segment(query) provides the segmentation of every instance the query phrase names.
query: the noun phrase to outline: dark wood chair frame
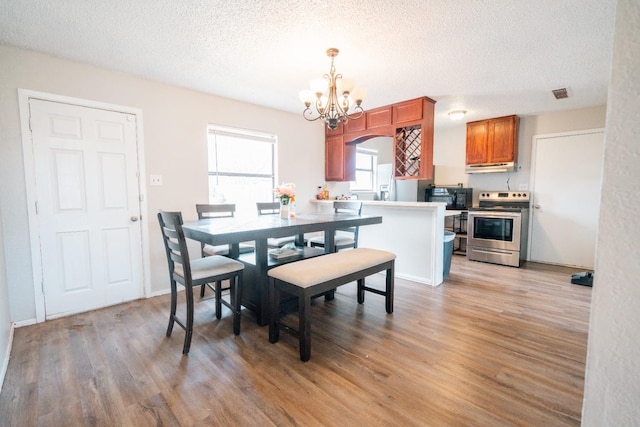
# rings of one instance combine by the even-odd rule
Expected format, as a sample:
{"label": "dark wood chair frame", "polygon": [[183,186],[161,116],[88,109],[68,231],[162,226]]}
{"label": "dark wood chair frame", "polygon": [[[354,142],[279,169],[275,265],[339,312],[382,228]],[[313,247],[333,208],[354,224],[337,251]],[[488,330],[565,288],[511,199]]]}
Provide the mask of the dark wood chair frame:
{"label": "dark wood chair frame", "polygon": [[[185,338],[183,348],[183,355],[189,352],[193,332],[194,308],[193,287],[215,282],[216,302],[215,315],[217,319],[221,319],[221,305],[223,304],[233,312],[233,330],[235,335],[240,334],[240,323],[243,269],[194,280],[192,276],[190,260],[185,236],[182,228],[183,222],[181,212],[174,212],[160,211],[157,215],[161,230],[169,268],[171,291],[171,302],[169,322],[166,333],[167,338],[171,336],[175,322],[185,330]],[[185,286],[186,310],[186,321],[179,319],[176,314],[177,304],[177,282]],[[221,282],[228,279],[230,283],[230,303],[220,297]],[[175,263],[183,265],[184,278],[175,273]]]}
{"label": "dark wood chair frame", "polygon": [[[334,201],[333,206],[335,214],[342,214],[340,213],[355,215],[361,215],[363,205],[361,201]],[[355,227],[336,230],[339,231],[345,231],[353,234],[354,244],[339,245],[336,237],[335,253],[336,252],[342,249],[353,248],[358,248],[358,239],[359,227]],[[318,242],[310,241],[310,246],[315,247],[324,247],[324,243]]]}
{"label": "dark wood chair frame", "polygon": [[[196,204],[196,208],[198,219],[211,218],[226,218],[235,216],[236,206],[235,204]],[[216,293],[215,297],[217,301],[221,299],[222,292],[228,290],[229,287],[212,286],[209,282],[201,286],[200,293],[201,298],[205,296],[206,287],[211,288]],[[201,242],[201,257],[211,256],[204,251],[205,243]],[[229,256],[232,252],[232,245],[228,244],[228,254],[222,256]]]}
{"label": "dark wood chair frame", "polygon": [[[277,202],[256,202],[257,212],[258,210],[258,215],[270,215],[279,214],[280,210],[280,203],[276,201]],[[269,248],[274,249],[281,245],[276,244],[269,238],[268,243]],[[295,237],[292,237],[291,243],[295,241]]]}

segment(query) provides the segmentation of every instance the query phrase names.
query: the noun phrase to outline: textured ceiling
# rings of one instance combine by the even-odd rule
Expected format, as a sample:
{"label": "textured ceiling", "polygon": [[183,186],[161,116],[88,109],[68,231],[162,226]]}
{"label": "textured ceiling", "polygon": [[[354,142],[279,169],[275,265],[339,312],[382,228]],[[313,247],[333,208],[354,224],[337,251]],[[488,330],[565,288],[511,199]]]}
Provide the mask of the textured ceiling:
{"label": "textured ceiling", "polygon": [[[436,99],[436,127],[449,126],[448,110],[467,109],[466,121],[511,114],[525,115],[602,105],[606,103],[612,48],[616,0],[399,0],[338,2],[329,0],[189,0],[5,0],[0,3],[0,43],[52,54],[176,85],[292,112],[302,112],[298,91],[307,88],[309,80],[328,72],[330,62],[324,51],[330,46],[341,49],[335,61],[337,71],[367,89],[365,110],[424,95]],[[570,98],[557,101],[550,91],[567,86]]]}

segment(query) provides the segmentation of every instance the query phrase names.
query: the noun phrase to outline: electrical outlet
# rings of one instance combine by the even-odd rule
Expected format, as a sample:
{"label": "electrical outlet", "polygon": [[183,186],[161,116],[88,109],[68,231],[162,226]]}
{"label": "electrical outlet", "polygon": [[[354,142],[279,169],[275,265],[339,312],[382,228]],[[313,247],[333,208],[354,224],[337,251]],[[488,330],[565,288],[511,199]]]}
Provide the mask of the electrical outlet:
{"label": "electrical outlet", "polygon": [[162,176],[160,175],[150,175],[150,185],[153,186],[162,186]]}
{"label": "electrical outlet", "polygon": [[528,184],[519,184],[518,189],[518,190],[523,191],[527,191],[528,189]]}

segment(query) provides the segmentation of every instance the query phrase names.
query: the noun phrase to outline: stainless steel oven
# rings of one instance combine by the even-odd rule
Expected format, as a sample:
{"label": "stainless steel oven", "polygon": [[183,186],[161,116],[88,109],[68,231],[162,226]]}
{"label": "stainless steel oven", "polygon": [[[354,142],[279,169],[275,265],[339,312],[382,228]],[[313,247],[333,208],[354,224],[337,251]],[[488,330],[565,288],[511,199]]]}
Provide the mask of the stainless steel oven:
{"label": "stainless steel oven", "polygon": [[529,192],[520,192],[482,192],[479,196],[479,207],[471,208],[468,213],[467,248],[467,259],[519,267],[526,258],[528,236]]}

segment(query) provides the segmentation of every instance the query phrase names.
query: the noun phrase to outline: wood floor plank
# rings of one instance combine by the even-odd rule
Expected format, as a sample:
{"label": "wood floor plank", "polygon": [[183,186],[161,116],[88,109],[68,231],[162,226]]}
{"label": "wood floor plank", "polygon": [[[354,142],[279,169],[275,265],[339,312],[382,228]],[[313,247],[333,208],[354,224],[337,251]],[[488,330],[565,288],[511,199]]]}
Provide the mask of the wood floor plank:
{"label": "wood floor plank", "polygon": [[[367,293],[364,305],[357,304],[355,283],[338,288],[334,301],[314,300],[312,306],[312,357],[308,363],[299,362],[298,340],[284,333],[276,344],[268,343],[268,329],[257,325],[251,311],[243,311],[241,336],[233,336],[231,313],[225,307],[222,320],[215,319],[211,296],[196,302],[195,329],[189,356],[181,355],[184,332],[176,327],[171,338],[165,337],[169,304],[168,295],[137,301],[17,329],[4,386],[0,395],[0,426],[66,425],[205,426],[214,425],[309,426],[540,425],[571,426],[580,425],[591,288],[570,284],[571,269],[526,262],[520,269],[470,261],[454,256],[449,278],[438,288],[396,278],[394,314],[386,314],[383,297]],[[376,274],[367,280],[369,286],[384,286],[384,276]],[[182,300],[177,310],[185,310]]]}

